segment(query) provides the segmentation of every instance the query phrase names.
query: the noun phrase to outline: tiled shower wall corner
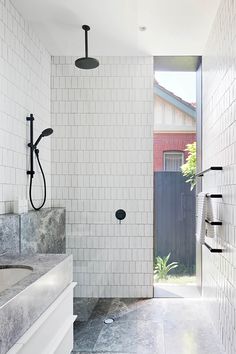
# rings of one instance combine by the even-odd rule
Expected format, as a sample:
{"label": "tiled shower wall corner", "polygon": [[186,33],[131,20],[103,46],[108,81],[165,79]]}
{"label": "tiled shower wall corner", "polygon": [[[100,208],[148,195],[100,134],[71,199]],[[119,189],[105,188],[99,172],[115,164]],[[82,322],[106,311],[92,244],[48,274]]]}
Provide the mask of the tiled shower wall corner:
{"label": "tiled shower wall corner", "polygon": [[[151,297],[153,277],[152,272],[153,244],[153,177],[152,166],[153,144],[153,62],[151,57],[101,57],[99,69],[93,70],[78,70],[74,65],[74,57],[52,57],[52,97],[52,125],[55,130],[52,140],[52,206],[65,206],[67,211],[66,218],[67,250],[74,256],[74,280],[79,283],[74,294],[79,297]],[[120,225],[115,217],[115,211],[120,208],[126,211],[127,217]]]}
{"label": "tiled shower wall corner", "polygon": [[[29,25],[22,17],[13,6],[9,0],[0,0],[0,124],[0,214],[8,213],[13,211],[13,202],[19,198],[26,198],[28,193],[28,178],[26,174],[28,151],[27,145],[28,137],[28,129],[25,117],[32,113],[35,115],[35,138],[45,128],[50,126],[50,71],[51,59],[49,54],[44,48],[31,29]],[[47,178],[47,206],[50,206],[51,192],[51,180],[50,176],[51,166],[50,139],[45,139],[40,146],[40,154],[42,162]],[[34,179],[34,191],[33,195],[36,202],[41,199],[42,193],[41,185],[42,180],[36,176]]]}
{"label": "tiled shower wall corner", "polygon": [[223,226],[218,229],[218,242],[227,248],[223,254],[212,254],[204,247],[203,252],[203,295],[209,299],[209,306],[213,321],[226,350],[227,354],[236,353],[236,328],[235,324],[236,308],[235,296],[236,288],[236,1],[224,0],[221,4],[208,41],[203,59],[203,169],[216,165],[223,166],[223,171],[207,173],[203,178],[203,191],[222,193],[223,199],[218,202],[214,202],[217,218],[223,221]]}

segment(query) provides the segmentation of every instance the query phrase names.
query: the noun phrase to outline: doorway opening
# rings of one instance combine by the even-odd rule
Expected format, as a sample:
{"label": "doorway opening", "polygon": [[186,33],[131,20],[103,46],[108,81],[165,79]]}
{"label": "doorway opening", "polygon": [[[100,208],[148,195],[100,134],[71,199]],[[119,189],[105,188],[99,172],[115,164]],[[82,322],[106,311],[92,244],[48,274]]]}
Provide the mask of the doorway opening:
{"label": "doorway opening", "polygon": [[198,120],[202,118],[199,114],[201,104],[198,87],[200,83],[198,73],[201,63],[201,57],[154,57],[154,129],[153,133],[154,153],[153,165],[154,175],[154,297],[196,297],[200,295],[199,288],[201,284],[201,276],[199,272],[201,257],[197,251],[198,247],[195,234],[196,204],[196,182],[195,177],[198,160],[200,156],[197,151],[199,144],[199,127]]}

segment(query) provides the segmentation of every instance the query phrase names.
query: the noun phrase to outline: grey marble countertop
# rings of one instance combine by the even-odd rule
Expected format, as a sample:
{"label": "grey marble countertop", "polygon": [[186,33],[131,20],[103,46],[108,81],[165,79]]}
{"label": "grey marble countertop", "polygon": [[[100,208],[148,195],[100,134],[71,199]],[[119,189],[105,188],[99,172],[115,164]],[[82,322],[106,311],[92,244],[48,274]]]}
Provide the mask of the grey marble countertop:
{"label": "grey marble countertop", "polygon": [[33,268],[32,273],[27,276],[14,285],[4,291],[0,292],[0,307],[15,296],[37,280],[51,269],[64,260],[69,256],[65,254],[32,254],[34,255],[24,256],[15,255],[5,256],[0,256],[0,265],[16,265],[21,266],[19,265],[29,266]]}
{"label": "grey marble countertop", "polygon": [[35,254],[27,256],[0,256],[0,266],[5,265],[15,265],[20,266],[22,265],[32,267],[33,271],[27,276],[9,288],[0,293],[0,354],[5,354],[32,325],[55,300],[72,281],[73,275],[73,265],[72,256],[64,254]]}

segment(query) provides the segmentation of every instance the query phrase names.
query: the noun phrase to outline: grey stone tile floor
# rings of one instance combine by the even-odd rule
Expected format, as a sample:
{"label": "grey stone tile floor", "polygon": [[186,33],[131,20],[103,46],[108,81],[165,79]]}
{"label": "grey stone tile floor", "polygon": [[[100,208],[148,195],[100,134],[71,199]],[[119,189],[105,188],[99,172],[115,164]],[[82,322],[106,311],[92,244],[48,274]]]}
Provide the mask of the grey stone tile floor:
{"label": "grey stone tile floor", "polygon": [[[80,320],[79,309],[77,314],[79,320],[75,322],[74,329],[74,349],[73,354],[129,354],[133,353],[144,354],[225,354],[220,344],[210,320],[207,315],[205,305],[203,299],[116,299],[98,299],[96,305],[92,307],[89,317],[87,316],[86,320]],[[113,324],[104,324],[105,318],[114,318]]]}

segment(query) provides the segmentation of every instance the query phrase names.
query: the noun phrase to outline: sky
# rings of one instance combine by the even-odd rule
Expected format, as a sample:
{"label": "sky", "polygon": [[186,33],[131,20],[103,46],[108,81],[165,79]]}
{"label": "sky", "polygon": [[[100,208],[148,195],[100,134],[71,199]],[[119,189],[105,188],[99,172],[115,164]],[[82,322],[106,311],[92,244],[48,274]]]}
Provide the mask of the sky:
{"label": "sky", "polygon": [[155,78],[159,84],[183,99],[184,100],[191,103],[195,103],[196,101],[196,73],[194,72],[169,72],[159,71],[155,72]]}

